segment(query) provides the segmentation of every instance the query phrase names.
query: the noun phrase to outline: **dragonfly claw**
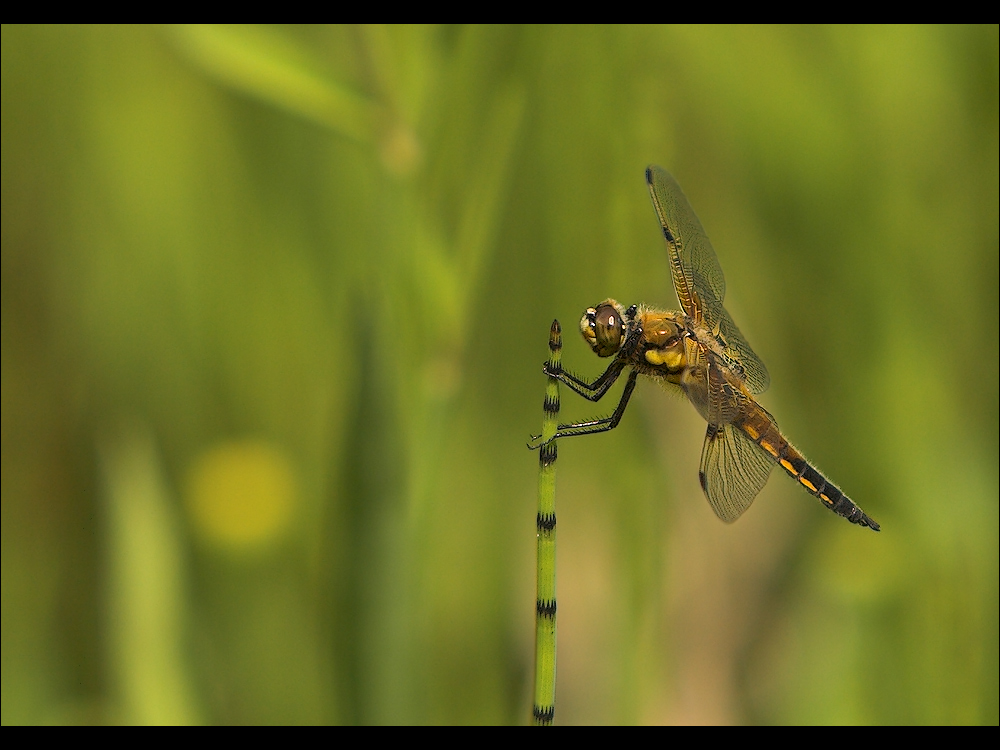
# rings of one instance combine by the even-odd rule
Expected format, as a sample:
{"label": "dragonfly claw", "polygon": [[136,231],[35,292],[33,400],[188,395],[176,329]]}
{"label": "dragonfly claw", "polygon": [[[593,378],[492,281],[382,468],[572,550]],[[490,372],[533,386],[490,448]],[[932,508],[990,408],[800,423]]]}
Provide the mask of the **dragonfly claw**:
{"label": "dragonfly claw", "polygon": [[542,440],[542,435],[532,435],[529,442],[527,444],[528,450],[538,450],[542,447],[550,443],[555,439],[555,435],[547,440]]}

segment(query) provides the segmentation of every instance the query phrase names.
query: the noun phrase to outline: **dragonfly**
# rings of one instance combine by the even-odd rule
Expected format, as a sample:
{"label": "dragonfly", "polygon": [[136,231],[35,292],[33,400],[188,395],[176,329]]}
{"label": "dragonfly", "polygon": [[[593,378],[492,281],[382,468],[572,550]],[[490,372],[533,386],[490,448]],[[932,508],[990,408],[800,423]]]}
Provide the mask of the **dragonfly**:
{"label": "dragonfly", "polygon": [[[666,244],[671,275],[681,311],[667,311],[634,304],[627,308],[612,298],[586,310],[580,322],[580,331],[594,353],[603,358],[614,357],[604,372],[591,383],[547,362],[543,371],[588,400],[598,402],[626,370],[630,370],[620,401],[609,417],[559,425],[555,435],[546,441],[612,430],[619,425],[640,374],[673,388],[679,388],[707,423],[699,470],[700,484],[714,513],[726,523],[739,519],[765,485],[773,468],[778,466],[830,510],[853,523],[879,532],[880,526],[813,465],[784,437],[775,420],[755,399],[769,387],[769,373],[724,307],[725,280],[717,255],[703,227],[673,175],[655,165],[646,169],[646,182]],[[530,447],[541,447],[540,438],[534,438]]]}

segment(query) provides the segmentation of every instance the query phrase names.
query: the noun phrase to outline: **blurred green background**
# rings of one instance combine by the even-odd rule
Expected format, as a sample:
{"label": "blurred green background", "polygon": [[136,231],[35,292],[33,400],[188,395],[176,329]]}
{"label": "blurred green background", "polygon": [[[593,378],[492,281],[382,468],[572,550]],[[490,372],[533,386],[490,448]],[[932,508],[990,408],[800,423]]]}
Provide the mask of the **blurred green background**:
{"label": "blurred green background", "polygon": [[[881,535],[848,524],[777,473],[745,517],[730,527],[715,519],[696,482],[704,425],[691,407],[644,382],[617,432],[559,445],[559,723],[998,723],[998,26],[981,27],[769,28],[432,27],[234,28],[2,27],[2,723],[527,723],[531,709],[537,456],[524,443],[540,427],[548,324],[557,316],[565,329],[564,365],[591,378],[603,369],[574,331],[582,309],[608,297],[675,308],[664,249],[643,179],[645,165],[658,162],[676,175],[712,238],[729,283],[727,306],[773,376],[762,402],[793,441],[883,526]],[[585,419],[614,406],[585,402],[563,389],[563,418]]]}

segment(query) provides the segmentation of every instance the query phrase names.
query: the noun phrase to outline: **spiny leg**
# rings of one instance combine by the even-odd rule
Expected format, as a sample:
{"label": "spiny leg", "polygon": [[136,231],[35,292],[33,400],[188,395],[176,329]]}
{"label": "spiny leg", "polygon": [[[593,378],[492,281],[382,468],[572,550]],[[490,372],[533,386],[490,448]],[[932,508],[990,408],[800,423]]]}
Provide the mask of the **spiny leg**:
{"label": "spiny leg", "polygon": [[[605,395],[618,378],[626,363],[621,359],[616,359],[592,384],[588,384],[563,370],[557,360],[554,366],[551,360],[544,365],[543,370],[552,380],[564,383],[575,392],[587,399],[596,402]],[[620,402],[612,417],[570,424],[559,424],[559,430],[583,427],[596,427],[596,429],[579,432],[570,432],[565,435],[586,434],[614,429],[620,419],[634,385],[636,374],[634,370]],[[563,437],[564,433],[560,432],[553,437],[546,438],[542,435],[532,435],[528,444],[529,449],[533,450],[548,443],[556,437]],[[614,424],[610,426],[604,426],[613,420]]]}
{"label": "spiny leg", "polygon": [[611,430],[618,426],[637,382],[638,372],[633,369],[629,376],[621,398],[615,410],[611,416],[604,418],[568,424],[560,424],[554,438],[560,438],[579,435],[593,434]]}
{"label": "spiny leg", "polygon": [[550,370],[550,364],[547,362],[543,369],[546,374],[555,378],[566,385],[578,394],[589,400],[596,402],[602,398],[614,384],[620,375],[626,364],[623,358],[616,358],[600,376],[592,383],[587,383],[560,367],[556,370]]}

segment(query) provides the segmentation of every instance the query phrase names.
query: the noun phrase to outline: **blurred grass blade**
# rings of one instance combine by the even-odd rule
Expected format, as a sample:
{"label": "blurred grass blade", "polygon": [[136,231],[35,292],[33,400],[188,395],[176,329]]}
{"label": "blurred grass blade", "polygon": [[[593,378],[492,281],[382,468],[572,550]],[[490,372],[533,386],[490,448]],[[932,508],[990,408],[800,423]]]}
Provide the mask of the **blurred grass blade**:
{"label": "blurred grass blade", "polygon": [[373,142],[377,112],[375,105],[367,98],[311,70],[300,49],[277,33],[263,27],[245,26],[237,27],[197,25],[176,28],[174,35],[178,48],[186,57],[212,76],[225,84],[360,142]]}
{"label": "blurred grass blade", "polygon": [[464,296],[461,302],[459,321],[467,321],[470,304],[478,293],[488,250],[492,248],[495,242],[498,221],[505,199],[511,159],[524,116],[525,98],[523,88],[516,85],[508,85],[500,90],[494,98],[481,148],[482,157],[466,195],[456,241]]}
{"label": "blurred grass blade", "polygon": [[104,443],[102,453],[106,489],[109,547],[108,637],[123,723],[143,725],[185,725],[199,723],[184,658],[183,617],[186,602],[182,571],[182,555],[171,504],[151,435],[133,428]]}

